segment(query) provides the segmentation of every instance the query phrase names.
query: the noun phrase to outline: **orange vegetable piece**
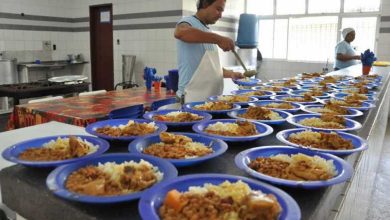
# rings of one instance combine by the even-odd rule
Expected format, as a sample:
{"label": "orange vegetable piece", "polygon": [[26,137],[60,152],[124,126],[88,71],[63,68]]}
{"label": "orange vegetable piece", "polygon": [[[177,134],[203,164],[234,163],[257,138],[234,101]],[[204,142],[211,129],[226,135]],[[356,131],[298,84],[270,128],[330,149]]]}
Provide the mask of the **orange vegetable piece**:
{"label": "orange vegetable piece", "polygon": [[172,208],[177,212],[178,212],[182,209],[181,208],[186,204],[182,202],[180,198],[181,198],[181,193],[180,193],[176,189],[169,191],[166,196],[164,202],[164,204],[171,208]]}

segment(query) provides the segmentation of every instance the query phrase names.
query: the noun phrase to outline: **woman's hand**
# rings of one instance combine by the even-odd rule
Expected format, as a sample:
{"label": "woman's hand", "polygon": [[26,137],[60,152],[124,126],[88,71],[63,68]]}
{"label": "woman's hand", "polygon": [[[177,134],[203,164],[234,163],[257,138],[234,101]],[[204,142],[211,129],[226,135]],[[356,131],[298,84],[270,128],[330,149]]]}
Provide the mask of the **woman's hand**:
{"label": "woman's hand", "polygon": [[224,78],[226,78],[239,79],[244,78],[243,74],[239,72],[236,72],[229,70],[223,68],[223,74]]}

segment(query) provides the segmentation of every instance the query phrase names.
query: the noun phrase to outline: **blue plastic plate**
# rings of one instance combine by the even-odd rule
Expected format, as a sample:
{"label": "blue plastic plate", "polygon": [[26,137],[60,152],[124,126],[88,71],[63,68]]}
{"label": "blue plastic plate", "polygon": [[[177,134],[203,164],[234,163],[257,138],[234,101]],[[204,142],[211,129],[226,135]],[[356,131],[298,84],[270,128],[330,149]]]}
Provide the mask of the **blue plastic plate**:
{"label": "blue plastic plate", "polygon": [[[257,98],[260,99],[268,99],[272,96],[276,94],[275,92],[269,91],[261,91],[263,92],[266,94],[261,96],[257,95],[252,95],[252,96]],[[242,89],[244,90],[235,90],[231,92],[234,95],[238,95],[245,94],[251,92],[259,91],[261,90],[246,89]]]}
{"label": "blue plastic plate", "polygon": [[361,128],[363,126],[358,122],[348,118],[345,118],[346,122],[345,128],[341,129],[331,129],[321,128],[306,126],[297,123],[304,119],[309,118],[320,118],[321,115],[315,114],[297,114],[299,115],[294,115],[288,118],[287,117],[287,122],[297,127],[306,128],[313,128],[319,130],[326,130],[348,131],[357,130]]}
{"label": "blue plastic plate", "polygon": [[227,141],[235,142],[248,141],[256,140],[257,139],[268,135],[272,133],[273,132],[273,128],[266,124],[254,121],[251,121],[256,127],[258,134],[249,136],[226,136],[210,134],[204,131],[205,127],[206,129],[208,125],[214,124],[218,122],[225,123],[234,123],[238,120],[236,119],[216,119],[208,121],[199,123],[193,125],[193,130],[197,133],[208,136],[216,138]]}
{"label": "blue plastic plate", "polygon": [[248,78],[244,79],[233,79],[233,82],[238,85],[243,86],[254,86],[261,82],[261,80],[260,79],[252,78]]}
{"label": "blue plastic plate", "polygon": [[[174,134],[184,135],[191,138],[195,142],[199,142],[211,147],[213,151],[213,153],[207,155],[202,157],[183,159],[172,159],[160,158],[170,162],[177,167],[189,166],[192,165],[197,164],[216,157],[222,154],[227,150],[228,146],[224,141],[214,138],[192,133],[188,133],[172,132]],[[153,135],[155,136],[150,136],[146,138],[139,138],[135,140],[129,144],[129,151],[133,153],[137,153],[144,154],[142,151],[152,144],[161,142],[159,135]]]}
{"label": "blue plastic plate", "polygon": [[[116,137],[100,134],[96,132],[96,128],[101,128],[107,126],[114,126],[125,125],[127,124],[129,120],[132,120],[137,123],[149,123],[153,121],[149,120],[143,119],[111,119],[109,120],[100,121],[93,123],[89,124],[86,128],[86,131],[90,134],[94,135],[107,140],[124,141],[131,141],[141,136],[126,136]],[[142,136],[142,137],[146,137],[151,135],[158,134],[162,132],[167,130],[167,126],[163,123],[155,122],[155,126],[157,127],[157,130],[153,133],[146,135]]]}
{"label": "blue plastic plate", "polygon": [[264,120],[246,119],[245,118],[238,116],[245,113],[248,109],[246,107],[245,109],[241,109],[232,111],[228,113],[228,117],[229,116],[232,118],[240,119],[245,120],[252,120],[260,122],[266,124],[272,124],[276,125],[281,124],[285,122],[287,117],[291,116],[291,114],[285,111],[279,110],[270,110],[277,113],[284,119],[274,120]]}
{"label": "blue plastic plate", "polygon": [[[334,92],[337,93],[350,93],[348,91],[352,89],[334,89]],[[377,95],[377,92],[373,91],[367,91],[369,92],[365,94],[367,95]]]}
{"label": "blue plastic plate", "polygon": [[[255,97],[253,96],[249,96],[251,97],[247,97],[249,98],[248,102],[234,102],[234,104],[237,104],[242,106],[242,105],[246,106],[244,105],[248,105],[248,103],[251,103],[259,100]],[[220,96],[211,96],[207,99],[210,101],[222,101],[224,100],[220,100],[219,97]],[[225,96],[230,96],[228,95],[222,95]]]}
{"label": "blue plastic plate", "polygon": [[237,104],[233,104],[233,108],[232,109],[224,110],[213,111],[203,110],[199,110],[194,108],[194,106],[201,105],[205,104],[207,102],[193,102],[189,103],[186,103],[183,105],[183,109],[187,111],[198,113],[196,112],[205,112],[214,115],[226,114],[226,113],[231,111],[233,110],[240,109],[241,107],[241,106]]}
{"label": "blue plastic plate", "polygon": [[[286,103],[285,101],[275,100],[260,100],[256,102],[250,104],[250,106],[265,106],[272,103]],[[290,104],[295,108],[291,109],[284,109],[270,108],[268,109],[276,110],[280,110],[285,111],[291,113],[293,113],[299,111],[301,109],[302,105],[298,103],[290,102]]]}
{"label": "blue plastic plate", "polygon": [[[345,99],[345,97],[350,95],[352,94],[344,93],[333,93],[332,96],[338,99]],[[365,101],[373,101],[377,100],[376,96],[374,95],[365,95],[368,99]],[[366,100],[361,100],[364,101]]]}
{"label": "blue plastic plate", "polygon": [[[367,149],[368,145],[367,146],[367,141],[363,139],[358,136],[344,132],[337,131],[333,131],[339,135],[343,138],[347,140],[351,140],[352,141],[353,149],[345,150],[340,150],[322,149],[296,144],[289,141],[288,142],[288,137],[292,134],[298,133],[304,131],[320,131],[320,130],[315,129],[298,128],[294,129],[289,129],[278,132],[276,136],[277,139],[285,144],[296,147],[305,148],[318,151],[324,153],[329,153],[335,155],[348,155],[357,152],[362,151]],[[321,131],[322,132],[330,133],[331,131]]]}
{"label": "blue plastic plate", "polygon": [[298,103],[304,105],[309,104],[313,104],[318,103],[320,99],[319,99],[315,97],[313,97],[314,101],[304,102],[288,101],[284,100],[284,99],[289,97],[298,98],[298,97],[303,98],[303,96],[297,95],[278,95],[274,96],[271,96],[271,99],[275,100],[279,100],[282,101]]}
{"label": "blue plastic plate", "polygon": [[[50,191],[51,191],[56,195],[64,199],[86,203],[99,203],[103,204],[110,203],[116,203],[138,199],[144,193],[146,193],[165,181],[175,178],[177,175],[177,169],[169,162],[162,159],[140,154],[118,153],[106,154],[91,160],[70,164],[58,167],[50,173],[46,180],[46,184]],[[111,196],[96,196],[84,195],[69,191],[65,186],[66,180],[71,173],[89,165],[97,166],[99,163],[114,162],[118,164],[127,161],[132,161],[138,162],[142,159],[150,163],[154,166],[158,167],[159,171],[163,173],[163,177],[160,182],[153,185],[152,187],[142,191],[123,195]]]}
{"label": "blue plastic plate", "polygon": [[[37,138],[29,140],[24,141],[11,146],[5,149],[2,153],[3,158],[9,161],[20,164],[28,166],[41,167],[50,167],[62,165],[79,161],[83,161],[100,155],[107,151],[109,147],[109,143],[107,141],[100,139],[96,137],[83,135],[55,135],[57,136],[52,136]],[[70,136],[75,136],[87,141],[98,147],[95,152],[82,157],[64,160],[54,161],[30,161],[22,160],[18,158],[20,153],[30,148],[41,148],[45,144],[52,140],[56,141],[58,137],[63,138],[67,138]]]}
{"label": "blue plastic plate", "polygon": [[231,175],[213,173],[209,174],[198,174],[181,176],[173,180],[167,181],[166,182],[144,194],[141,198],[139,204],[139,211],[142,219],[153,220],[160,220],[158,211],[162,204],[167,193],[171,190],[175,189],[181,192],[188,191],[189,187],[196,186],[204,187],[202,186],[207,183],[218,185],[225,181],[236,182],[240,180],[249,185],[252,190],[259,190],[267,194],[271,194],[275,195],[282,208],[282,212],[278,219],[297,220],[301,218],[301,214],[299,206],[293,198],[282,190],[268,184],[244,177]]}
{"label": "blue plastic plate", "polygon": [[[347,181],[351,177],[353,172],[353,168],[346,162],[340,158],[336,156],[329,154],[322,153],[310,150],[288,146],[262,146],[260,147],[253,148],[240,152],[235,158],[235,162],[238,168],[242,169],[250,175],[261,180],[269,182],[273,184],[282,185],[295,188],[314,189],[328,186],[336,184]],[[275,156],[281,154],[293,155],[300,153],[310,156],[318,156],[324,159],[329,160],[333,160],[333,163],[337,172],[336,176],[328,180],[322,181],[297,181],[278,178],[263,174],[251,169],[248,165],[250,162],[258,157],[268,157]]]}
{"label": "blue plastic plate", "polygon": [[[195,113],[191,112],[192,114],[196,114],[203,117],[204,118],[198,121],[184,122],[176,122],[162,121],[153,119],[154,116],[159,115],[165,115],[171,112],[176,112],[181,110],[173,109],[168,109],[166,110],[161,110],[149,112],[144,114],[143,117],[146,119],[161,123],[165,124],[165,125],[173,127],[190,126],[198,122],[210,120],[212,117],[211,115],[205,112],[199,112]],[[180,111],[183,112],[185,111]]]}
{"label": "blue plastic plate", "polygon": [[[304,90],[294,90],[289,92],[289,94],[294,95],[303,96],[304,93],[310,92],[310,90],[302,89]],[[330,94],[325,92],[323,92],[321,96],[312,96],[320,99],[329,98],[330,96]]]}
{"label": "blue plastic plate", "polygon": [[[287,94],[288,92],[292,90],[292,89],[284,87],[280,87],[281,89],[281,91],[272,91],[274,92],[278,95],[280,95]],[[255,86],[250,89],[259,90],[263,90],[267,91],[271,89],[269,88],[272,86]]]}
{"label": "blue plastic plate", "polygon": [[[312,114],[322,114],[317,112],[316,112],[311,109],[316,108],[323,108],[324,106],[324,104],[315,104],[313,105],[308,105],[302,106],[302,111]],[[346,115],[339,115],[347,118],[351,118],[361,116],[363,115],[363,112],[360,111],[355,109],[347,108],[348,110],[348,114]]]}
{"label": "blue plastic plate", "polygon": [[282,85],[284,83],[282,82],[269,82],[267,83],[263,83],[263,85],[268,86],[277,86],[286,87],[294,90],[297,89],[301,89],[300,84],[299,86],[298,82],[295,84],[291,84],[290,86],[286,86]]}
{"label": "blue plastic plate", "polygon": [[[376,105],[372,103],[375,101],[363,101],[361,107],[357,107],[343,106],[344,107],[348,109],[354,109],[362,111],[365,111],[370,109],[376,107]],[[330,99],[322,99],[324,100],[320,100],[320,103],[324,104]],[[342,100],[344,99],[339,98],[335,98],[335,99]]]}

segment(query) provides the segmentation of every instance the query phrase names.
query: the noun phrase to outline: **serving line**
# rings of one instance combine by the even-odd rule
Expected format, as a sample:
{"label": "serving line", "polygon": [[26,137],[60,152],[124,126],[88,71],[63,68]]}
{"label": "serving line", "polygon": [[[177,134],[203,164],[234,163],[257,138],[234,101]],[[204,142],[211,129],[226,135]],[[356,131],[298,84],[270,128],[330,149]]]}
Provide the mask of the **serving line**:
{"label": "serving line", "polygon": [[[388,114],[388,98],[383,98],[388,95],[388,75],[390,68],[380,67],[372,70],[384,76],[382,89],[378,94],[377,106],[356,119],[364,126],[361,130],[350,132],[356,134],[364,139],[368,139],[369,147],[366,152],[353,154],[344,158],[349,164],[353,165],[355,177],[349,182],[341,183],[330,187],[314,190],[305,190],[280,187],[296,200],[302,212],[302,219],[356,219],[358,215],[364,216],[367,211],[370,196],[376,171],[378,158],[382,145]],[[140,219],[137,202],[127,202],[109,206],[108,210],[91,205],[70,202],[62,200],[54,196],[45,186],[46,177],[51,170],[40,170],[28,168],[20,165],[4,168],[0,173],[1,185],[3,193],[3,200],[5,204],[25,217],[35,219],[44,217],[53,219],[65,216],[70,219]],[[238,169],[234,163],[235,156],[243,150],[259,146],[272,145],[282,145],[275,137],[275,134],[282,130],[293,128],[290,124],[285,123],[274,127],[274,133],[268,136],[255,141],[248,142],[228,143],[229,148],[223,155],[194,166],[179,168],[179,175],[202,173],[222,173],[250,177],[243,171]],[[346,69],[344,73],[354,73],[358,75],[361,71],[361,65]],[[127,143],[122,146],[116,144],[115,149],[123,149],[123,153],[127,151]],[[14,196],[22,194],[21,189],[25,192],[29,191],[29,196]]]}

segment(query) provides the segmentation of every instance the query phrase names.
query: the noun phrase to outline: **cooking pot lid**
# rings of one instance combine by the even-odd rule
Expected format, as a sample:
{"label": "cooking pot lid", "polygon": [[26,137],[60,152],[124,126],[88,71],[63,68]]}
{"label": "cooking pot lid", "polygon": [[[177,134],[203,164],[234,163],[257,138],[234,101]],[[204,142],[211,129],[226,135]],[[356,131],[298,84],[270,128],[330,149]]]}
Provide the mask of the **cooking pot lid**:
{"label": "cooking pot lid", "polygon": [[48,81],[53,82],[61,82],[78,81],[83,81],[87,79],[88,79],[88,77],[81,75],[69,75],[65,76],[62,76],[49,78]]}

